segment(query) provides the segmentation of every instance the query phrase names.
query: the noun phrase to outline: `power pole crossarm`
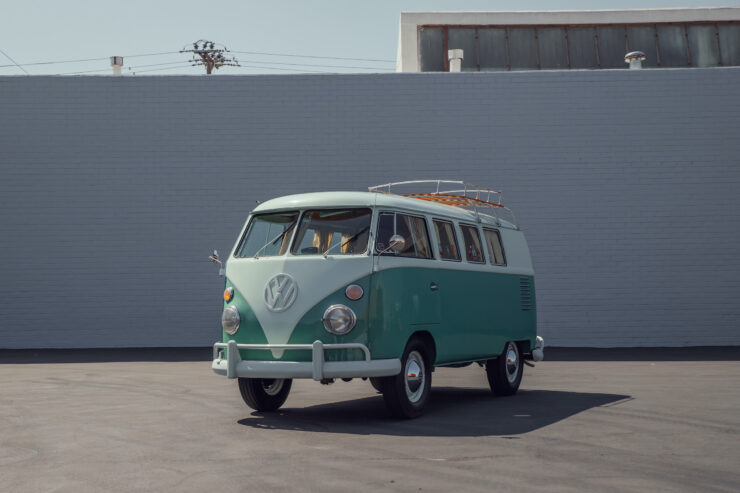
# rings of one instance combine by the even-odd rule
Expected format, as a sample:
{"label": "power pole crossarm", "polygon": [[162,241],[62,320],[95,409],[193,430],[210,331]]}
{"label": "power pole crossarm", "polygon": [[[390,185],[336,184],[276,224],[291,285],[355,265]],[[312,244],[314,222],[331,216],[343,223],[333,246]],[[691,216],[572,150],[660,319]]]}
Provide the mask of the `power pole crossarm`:
{"label": "power pole crossarm", "polygon": [[223,66],[240,66],[238,60],[233,57],[225,57],[224,53],[230,51],[222,45],[218,45],[214,42],[201,39],[193,43],[193,49],[182,49],[180,53],[191,53],[192,57],[190,61],[194,65],[201,65],[205,67],[207,74],[211,74],[214,69],[218,69]]}

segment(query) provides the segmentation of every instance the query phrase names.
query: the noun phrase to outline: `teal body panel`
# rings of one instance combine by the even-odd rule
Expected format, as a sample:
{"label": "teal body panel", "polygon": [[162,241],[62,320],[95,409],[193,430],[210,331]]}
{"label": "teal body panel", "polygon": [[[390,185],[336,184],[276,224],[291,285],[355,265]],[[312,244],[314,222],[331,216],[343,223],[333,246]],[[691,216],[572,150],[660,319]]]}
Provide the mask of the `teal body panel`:
{"label": "teal body panel", "polygon": [[[401,356],[406,342],[413,332],[428,331],[434,339],[436,348],[436,364],[452,363],[485,359],[499,355],[503,350],[506,342],[511,340],[529,343],[525,350],[534,347],[536,332],[536,315],[533,284],[533,277],[479,270],[473,271],[454,269],[400,267],[377,272],[372,284],[374,288],[371,294],[370,347],[374,358],[397,358]],[[521,289],[522,277],[532,284],[532,299],[523,310]],[[432,282],[437,286],[437,290],[429,289]]]}
{"label": "teal body panel", "polygon": [[[305,313],[292,332],[287,344],[310,344],[317,340],[325,343],[361,343],[367,345],[373,359],[400,358],[408,340],[414,332],[427,331],[435,340],[437,365],[486,359],[497,356],[502,352],[506,342],[511,340],[523,342],[527,351],[534,346],[536,334],[536,307],[533,276],[488,271],[415,267],[398,267],[380,271],[353,281],[364,289],[365,295],[358,301],[349,300],[344,293],[346,286],[342,286]],[[241,314],[240,328],[234,336],[223,333],[223,341],[234,340],[240,344],[268,344],[263,328],[242,295],[235,289],[233,300],[223,305],[234,305]],[[357,316],[356,327],[346,335],[337,336],[325,331],[322,320],[324,311],[332,304],[343,304],[353,309]],[[364,356],[360,350],[326,350],[326,361],[360,360]],[[287,350],[277,359],[283,361],[311,361],[311,350]],[[240,350],[242,359],[269,361],[276,359],[270,350]],[[531,300],[524,301],[521,284],[531,284]],[[227,279],[226,286],[234,287]]]}

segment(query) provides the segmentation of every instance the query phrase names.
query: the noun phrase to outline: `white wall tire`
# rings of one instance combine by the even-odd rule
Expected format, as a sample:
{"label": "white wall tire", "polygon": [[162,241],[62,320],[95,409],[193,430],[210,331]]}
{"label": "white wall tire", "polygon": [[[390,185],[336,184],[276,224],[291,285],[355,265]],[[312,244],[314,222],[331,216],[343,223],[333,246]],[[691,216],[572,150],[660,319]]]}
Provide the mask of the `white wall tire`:
{"label": "white wall tire", "polygon": [[523,359],[517,344],[513,340],[506,343],[504,350],[498,358],[486,361],[486,371],[489,385],[493,393],[500,396],[512,395],[516,393],[520,385],[523,374]]}
{"label": "white wall tire", "polygon": [[383,378],[381,382],[382,393],[387,407],[393,416],[401,418],[415,418],[421,415],[429,399],[431,390],[432,366],[429,349],[423,341],[415,338],[408,343],[401,359],[402,370],[398,375]]}

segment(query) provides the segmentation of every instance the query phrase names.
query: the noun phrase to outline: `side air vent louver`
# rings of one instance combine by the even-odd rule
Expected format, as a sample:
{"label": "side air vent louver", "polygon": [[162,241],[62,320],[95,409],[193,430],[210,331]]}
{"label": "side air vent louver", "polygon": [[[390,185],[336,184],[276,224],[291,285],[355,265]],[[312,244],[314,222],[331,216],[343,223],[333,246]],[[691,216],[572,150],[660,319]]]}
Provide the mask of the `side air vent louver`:
{"label": "side air vent louver", "polygon": [[527,277],[520,277],[520,295],[521,311],[531,311],[532,307],[532,286],[531,279]]}

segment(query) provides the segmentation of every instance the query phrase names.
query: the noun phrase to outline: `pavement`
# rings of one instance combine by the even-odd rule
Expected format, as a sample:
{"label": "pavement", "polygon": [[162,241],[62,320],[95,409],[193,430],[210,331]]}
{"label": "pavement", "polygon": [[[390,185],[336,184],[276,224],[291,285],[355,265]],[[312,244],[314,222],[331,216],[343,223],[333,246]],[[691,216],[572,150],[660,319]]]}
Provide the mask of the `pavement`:
{"label": "pavement", "polygon": [[638,361],[546,361],[526,369],[520,393],[511,397],[493,397],[481,368],[439,369],[434,373],[432,401],[423,417],[407,421],[394,420],[386,413],[381,396],[362,380],[324,386],[309,380],[295,381],[289,398],[281,412],[263,415],[244,406],[235,382],[211,373],[208,361],[135,361],[95,363],[0,364],[0,490],[29,492],[170,491],[190,492],[377,491],[730,491],[740,491],[740,361]]}

